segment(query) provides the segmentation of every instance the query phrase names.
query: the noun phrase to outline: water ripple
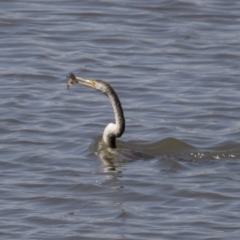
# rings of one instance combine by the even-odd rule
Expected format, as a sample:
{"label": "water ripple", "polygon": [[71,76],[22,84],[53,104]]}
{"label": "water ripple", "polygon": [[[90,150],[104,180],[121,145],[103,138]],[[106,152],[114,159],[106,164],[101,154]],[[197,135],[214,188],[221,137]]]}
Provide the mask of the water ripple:
{"label": "water ripple", "polygon": [[[240,140],[239,107],[239,63],[240,57],[239,2],[235,0],[224,2],[214,0],[174,1],[132,1],[111,2],[106,0],[96,1],[53,1],[2,2],[0,10],[1,55],[0,59],[2,76],[0,110],[0,128],[1,202],[0,233],[3,239],[172,239],[226,239],[239,239],[239,182],[240,160],[239,144]],[[66,76],[70,71],[85,77],[107,80],[116,89],[125,111],[126,123],[126,132],[117,142],[119,149],[134,149],[154,156],[149,160],[143,158],[134,161],[114,161],[107,165],[96,155],[103,130],[107,123],[115,121],[109,101],[98,92],[78,86],[66,91]]]}

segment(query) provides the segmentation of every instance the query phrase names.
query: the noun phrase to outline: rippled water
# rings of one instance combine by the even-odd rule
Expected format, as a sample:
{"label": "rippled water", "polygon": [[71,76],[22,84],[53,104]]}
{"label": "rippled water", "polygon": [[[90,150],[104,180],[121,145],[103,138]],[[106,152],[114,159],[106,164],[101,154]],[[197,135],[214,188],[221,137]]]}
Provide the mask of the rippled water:
{"label": "rippled water", "polygon": [[[240,2],[236,0],[226,1],[209,0],[157,1],[109,1],[105,0],[77,1],[0,1],[1,82],[0,121],[0,183],[0,233],[1,239],[201,239],[239,239],[240,231],[240,105],[240,73]],[[104,125],[114,120],[111,106],[107,98],[100,93],[79,85],[74,87],[68,92],[66,88],[66,76],[70,71],[79,76],[106,80],[116,89],[125,111],[126,123],[126,132],[118,142],[119,148],[136,149],[154,156],[150,161],[143,158],[132,161],[122,161],[118,159],[107,162],[101,159],[98,150]]]}

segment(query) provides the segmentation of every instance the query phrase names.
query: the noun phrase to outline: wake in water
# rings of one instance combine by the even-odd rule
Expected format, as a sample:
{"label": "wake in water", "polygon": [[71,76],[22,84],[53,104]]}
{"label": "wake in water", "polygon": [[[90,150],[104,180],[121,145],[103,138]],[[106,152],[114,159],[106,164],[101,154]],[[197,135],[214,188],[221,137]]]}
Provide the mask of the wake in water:
{"label": "wake in water", "polygon": [[[184,163],[193,163],[199,165],[208,165],[208,166],[217,164],[222,161],[236,160],[240,159],[240,145],[236,144],[225,146],[225,148],[219,147],[208,149],[201,150],[194,147],[184,142],[174,138],[170,138],[164,139],[150,144],[145,143],[125,142],[119,141],[117,142],[118,148],[116,149],[112,149],[107,147],[102,140],[101,137],[97,137],[93,143],[90,148],[90,151],[95,153],[102,161],[105,167],[110,167],[108,168],[114,170],[121,163],[128,162],[137,161],[141,160],[146,161],[152,160],[165,161]],[[130,150],[132,149],[138,149],[136,150]]]}

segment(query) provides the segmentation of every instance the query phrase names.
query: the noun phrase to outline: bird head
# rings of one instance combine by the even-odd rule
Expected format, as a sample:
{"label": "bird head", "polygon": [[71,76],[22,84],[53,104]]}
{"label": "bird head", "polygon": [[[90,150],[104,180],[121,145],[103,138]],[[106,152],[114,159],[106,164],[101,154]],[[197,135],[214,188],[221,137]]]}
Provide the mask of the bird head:
{"label": "bird head", "polygon": [[99,80],[87,79],[75,76],[73,73],[70,73],[67,77],[67,85],[68,91],[70,87],[77,83],[83,85],[97,90],[102,92],[102,93],[106,94],[106,91],[108,91],[110,87],[111,88],[109,84],[101,80]]}

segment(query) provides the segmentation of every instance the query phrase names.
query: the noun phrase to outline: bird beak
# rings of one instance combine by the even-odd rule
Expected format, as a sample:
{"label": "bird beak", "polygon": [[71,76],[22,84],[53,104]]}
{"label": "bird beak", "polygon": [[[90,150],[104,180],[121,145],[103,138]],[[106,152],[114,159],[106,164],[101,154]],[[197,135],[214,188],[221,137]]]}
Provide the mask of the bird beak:
{"label": "bird beak", "polygon": [[73,73],[69,73],[71,74],[67,77],[67,87],[69,91],[70,86],[75,85],[73,84],[78,83],[91,88],[95,88],[95,81],[93,80],[85,79],[80,77],[76,77]]}
{"label": "bird beak", "polygon": [[85,79],[80,77],[76,77],[76,80],[78,83],[91,88],[95,88],[95,81],[93,80]]}

